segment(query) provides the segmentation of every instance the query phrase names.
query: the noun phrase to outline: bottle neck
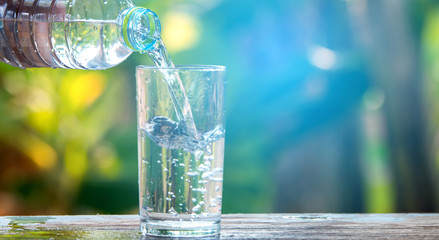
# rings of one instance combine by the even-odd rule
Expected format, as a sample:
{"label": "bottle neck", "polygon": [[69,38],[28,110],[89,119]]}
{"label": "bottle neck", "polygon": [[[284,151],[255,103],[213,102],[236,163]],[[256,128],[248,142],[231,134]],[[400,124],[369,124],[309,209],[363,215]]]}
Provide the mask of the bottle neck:
{"label": "bottle neck", "polygon": [[161,25],[158,16],[152,11],[148,9],[140,7],[133,7],[125,10],[122,13],[119,20],[121,25],[121,34],[123,43],[129,48],[134,51],[146,51],[153,48],[154,44],[160,39]]}

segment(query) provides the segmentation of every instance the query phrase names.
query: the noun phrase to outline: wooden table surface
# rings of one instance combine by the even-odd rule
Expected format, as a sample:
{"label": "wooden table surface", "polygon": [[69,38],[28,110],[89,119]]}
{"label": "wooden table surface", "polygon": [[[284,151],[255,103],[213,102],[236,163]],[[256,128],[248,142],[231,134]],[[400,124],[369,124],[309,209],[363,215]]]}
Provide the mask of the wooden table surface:
{"label": "wooden table surface", "polygon": [[[222,227],[220,236],[212,239],[340,239],[439,239],[439,214],[224,214],[222,218]],[[0,239],[153,239],[140,236],[139,231],[139,217],[135,215],[81,215],[79,216],[19,216],[0,217]]]}

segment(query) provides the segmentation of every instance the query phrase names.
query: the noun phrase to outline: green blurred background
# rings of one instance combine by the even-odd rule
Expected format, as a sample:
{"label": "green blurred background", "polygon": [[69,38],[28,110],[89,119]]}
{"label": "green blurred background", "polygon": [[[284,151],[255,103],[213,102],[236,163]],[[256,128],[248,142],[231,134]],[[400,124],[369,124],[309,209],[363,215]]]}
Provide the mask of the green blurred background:
{"label": "green blurred background", "polygon": [[[215,64],[228,66],[227,115],[223,213],[298,212],[434,212],[439,210],[439,1],[427,0],[294,0],[136,0],[134,4],[149,7],[161,18],[163,39],[175,64]],[[135,89],[135,65],[152,64],[147,56],[136,53],[119,66],[105,71],[34,69],[21,70],[0,63],[0,215],[55,214],[138,213]]]}

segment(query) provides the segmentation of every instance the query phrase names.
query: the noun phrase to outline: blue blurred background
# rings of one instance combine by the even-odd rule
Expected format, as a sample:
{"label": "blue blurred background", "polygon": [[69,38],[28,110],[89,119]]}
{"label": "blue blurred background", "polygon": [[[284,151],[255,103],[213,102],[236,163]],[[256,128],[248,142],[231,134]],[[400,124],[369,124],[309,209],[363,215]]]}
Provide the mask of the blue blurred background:
{"label": "blue blurred background", "polygon": [[[439,144],[439,8],[439,1],[429,0],[294,0],[136,0],[134,4],[149,7],[161,18],[163,39],[175,64],[215,64],[228,66],[227,115],[223,213],[302,212],[438,212]],[[58,214],[137,213],[137,158],[134,68],[138,64],[153,64],[146,55],[133,54],[128,60],[115,68],[104,71],[92,71],[37,69],[20,70],[4,64],[0,64],[0,215],[35,214]]]}

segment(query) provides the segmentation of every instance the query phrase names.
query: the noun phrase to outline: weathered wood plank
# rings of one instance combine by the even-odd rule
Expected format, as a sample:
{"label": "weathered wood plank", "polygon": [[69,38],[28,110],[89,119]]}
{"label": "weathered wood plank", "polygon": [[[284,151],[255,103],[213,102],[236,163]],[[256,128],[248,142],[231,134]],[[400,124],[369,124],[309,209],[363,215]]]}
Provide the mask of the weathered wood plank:
{"label": "weathered wood plank", "polygon": [[[215,239],[273,239],[277,238],[314,239],[369,239],[373,238],[380,239],[388,238],[393,239],[439,239],[439,214],[227,214],[222,216],[222,225],[221,236]],[[12,217],[0,217],[0,238],[14,238],[19,239],[23,238],[42,239],[58,238],[71,239],[77,238],[84,239],[142,239],[138,229],[139,221],[138,215],[88,215],[86,216],[34,216]]]}

